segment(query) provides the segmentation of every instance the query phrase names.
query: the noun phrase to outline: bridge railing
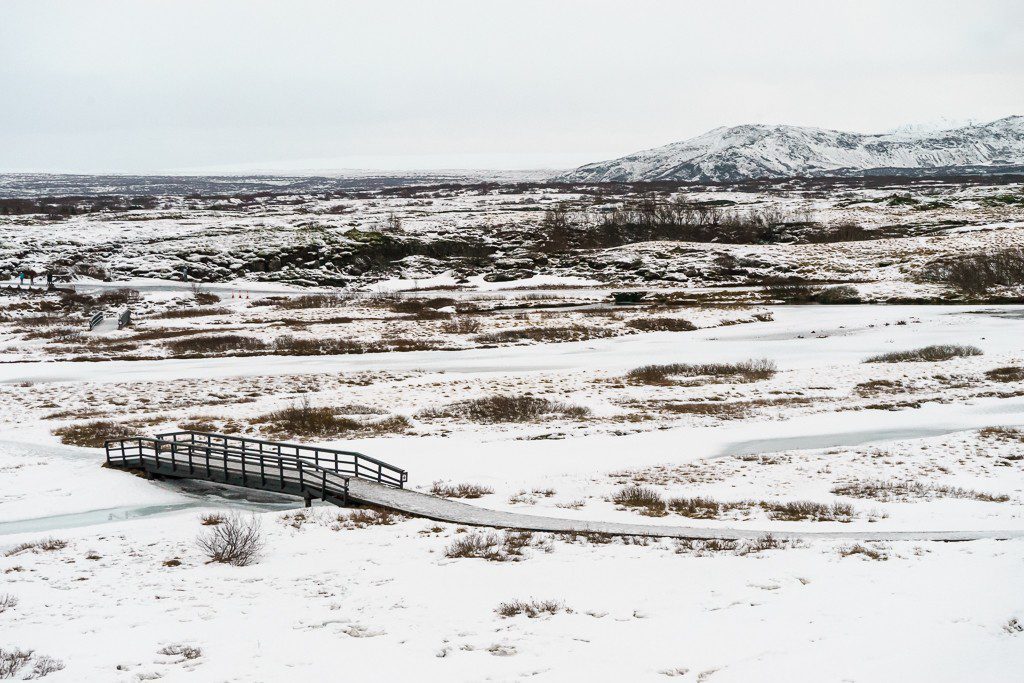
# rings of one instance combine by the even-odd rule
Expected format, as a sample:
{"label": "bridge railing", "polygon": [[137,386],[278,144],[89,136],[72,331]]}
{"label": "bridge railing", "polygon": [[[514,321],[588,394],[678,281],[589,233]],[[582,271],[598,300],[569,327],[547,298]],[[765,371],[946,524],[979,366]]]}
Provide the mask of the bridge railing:
{"label": "bridge railing", "polygon": [[279,486],[283,492],[290,484],[306,495],[311,491],[324,500],[330,495],[340,498],[347,504],[350,477],[292,456],[253,452],[244,453],[216,445],[138,437],[119,440],[110,440],[105,443],[108,463],[124,466],[152,464],[156,470],[186,473],[191,476],[200,475],[206,479],[228,483],[240,483],[244,486],[258,482],[260,488],[269,488],[268,484]]}
{"label": "bridge railing", "polygon": [[156,435],[158,440],[165,442],[205,446],[241,456],[272,456],[299,460],[331,470],[340,475],[353,476],[400,488],[408,479],[407,472],[388,463],[357,452],[270,441],[207,432],[181,431]]}

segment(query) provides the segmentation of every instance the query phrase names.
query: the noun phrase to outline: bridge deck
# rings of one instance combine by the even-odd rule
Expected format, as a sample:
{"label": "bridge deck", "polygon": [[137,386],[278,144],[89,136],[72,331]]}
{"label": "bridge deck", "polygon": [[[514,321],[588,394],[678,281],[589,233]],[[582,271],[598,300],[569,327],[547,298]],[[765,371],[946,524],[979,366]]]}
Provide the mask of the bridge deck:
{"label": "bridge deck", "polygon": [[[357,503],[377,505],[418,517],[457,524],[544,532],[678,538],[754,539],[764,535],[765,530],[622,523],[557,518],[493,510],[405,489],[406,471],[358,453],[194,432],[180,432],[152,438],[136,438],[107,442],[108,466],[143,470],[163,476],[200,479],[318,499],[342,506]],[[823,538],[884,541],[917,540],[961,541],[985,538],[999,539],[1024,538],[1024,529],[977,531],[829,531],[821,532],[771,531],[778,538]]]}

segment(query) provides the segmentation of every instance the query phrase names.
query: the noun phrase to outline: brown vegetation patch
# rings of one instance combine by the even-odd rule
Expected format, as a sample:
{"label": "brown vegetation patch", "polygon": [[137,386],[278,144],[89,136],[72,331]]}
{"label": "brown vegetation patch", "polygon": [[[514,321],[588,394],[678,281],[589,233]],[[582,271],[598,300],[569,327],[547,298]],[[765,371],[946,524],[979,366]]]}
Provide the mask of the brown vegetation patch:
{"label": "brown vegetation patch", "polygon": [[544,418],[582,419],[592,414],[589,408],[555,400],[524,395],[515,396],[494,395],[485,397],[460,401],[422,411],[419,415],[425,418],[458,418],[481,423],[515,423],[535,421]]}
{"label": "brown vegetation patch", "polygon": [[671,383],[672,379],[677,377],[696,378],[705,377],[718,380],[739,381],[757,381],[771,378],[777,371],[774,361],[766,359],[752,359],[736,363],[714,363],[692,364],[679,363],[641,366],[628,372],[626,378],[635,383],[656,385]]}
{"label": "brown vegetation patch", "polygon": [[966,357],[982,355],[983,351],[975,346],[963,345],[932,345],[906,351],[894,352],[876,355],[865,359],[864,363],[927,362],[944,361],[959,357]]}

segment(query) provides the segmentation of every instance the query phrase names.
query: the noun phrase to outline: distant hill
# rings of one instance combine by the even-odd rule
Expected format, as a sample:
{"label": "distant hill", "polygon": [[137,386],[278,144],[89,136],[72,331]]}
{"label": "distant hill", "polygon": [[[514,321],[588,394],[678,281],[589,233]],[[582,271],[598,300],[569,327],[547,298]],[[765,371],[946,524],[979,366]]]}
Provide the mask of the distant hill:
{"label": "distant hill", "polygon": [[953,171],[990,172],[1003,168],[1024,165],[1024,116],[1012,116],[989,123],[935,131],[906,130],[882,134],[858,134],[817,128],[780,125],[747,125],[717,128],[692,139],[636,153],[613,160],[588,164],[560,176],[560,180],[589,182],[616,181],[724,181],[793,176],[846,176],[891,172],[898,175],[915,175],[945,169]]}

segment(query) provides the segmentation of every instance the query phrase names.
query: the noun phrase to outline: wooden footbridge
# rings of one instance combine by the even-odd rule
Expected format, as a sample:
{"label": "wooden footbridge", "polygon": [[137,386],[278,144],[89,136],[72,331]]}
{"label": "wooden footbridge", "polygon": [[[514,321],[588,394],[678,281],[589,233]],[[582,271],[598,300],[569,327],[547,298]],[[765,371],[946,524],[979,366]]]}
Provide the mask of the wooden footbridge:
{"label": "wooden footbridge", "polygon": [[[700,527],[626,523],[556,518],[489,509],[406,489],[407,471],[357,452],[268,441],[204,432],[185,431],[106,441],[106,466],[140,471],[164,477],[197,479],[300,496],[309,505],[314,498],[341,506],[363,503],[380,506],[418,517],[457,524],[556,533],[659,537],[690,539],[757,539],[765,534],[764,530],[717,527]],[[1024,528],[1008,530],[888,531],[772,531],[774,537],[896,541],[955,541],[1024,538]]]}
{"label": "wooden footbridge", "polygon": [[255,489],[279,492],[303,497],[308,504],[314,498],[344,506],[354,502],[375,502],[354,496],[349,482],[359,479],[384,487],[403,488],[407,479],[406,471],[361,453],[203,432],[181,431],[144,437],[110,440],[105,443],[107,466],[140,470],[150,475],[204,480]]}

